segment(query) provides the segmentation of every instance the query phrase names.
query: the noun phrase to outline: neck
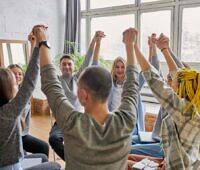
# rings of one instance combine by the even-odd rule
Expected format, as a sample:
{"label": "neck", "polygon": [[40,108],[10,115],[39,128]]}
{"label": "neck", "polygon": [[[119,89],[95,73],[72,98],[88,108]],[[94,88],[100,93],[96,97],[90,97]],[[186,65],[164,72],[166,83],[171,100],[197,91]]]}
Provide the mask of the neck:
{"label": "neck", "polygon": [[106,101],[105,103],[100,103],[94,102],[96,103],[92,103],[90,106],[86,106],[85,109],[86,113],[87,113],[91,114],[94,119],[100,124],[103,125],[107,117],[108,113],[108,109]]}

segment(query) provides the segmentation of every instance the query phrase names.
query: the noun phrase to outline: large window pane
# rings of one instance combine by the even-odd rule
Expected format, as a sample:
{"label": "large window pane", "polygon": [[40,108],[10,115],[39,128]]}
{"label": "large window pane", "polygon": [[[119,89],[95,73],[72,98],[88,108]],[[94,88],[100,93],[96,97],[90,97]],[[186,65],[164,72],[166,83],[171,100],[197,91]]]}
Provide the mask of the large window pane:
{"label": "large window pane", "polygon": [[104,57],[104,58],[109,60],[113,60],[117,57],[120,56],[124,57],[125,56],[125,52],[124,45],[122,42],[122,32],[126,29],[130,27],[134,27],[135,19],[135,15],[133,14],[129,15],[127,15],[115,16],[107,17],[93,18],[91,24],[91,32],[92,36],[94,35],[95,31],[100,30],[104,31],[106,36],[102,41],[100,56]]}
{"label": "large window pane", "polygon": [[[158,37],[161,33],[163,33],[169,37],[170,37],[171,19],[171,11],[167,10],[164,11],[161,11],[145,13],[142,13],[141,18],[141,43],[142,51],[146,57],[149,55],[148,40],[148,35],[149,37],[152,33],[156,33]],[[164,59],[162,55],[158,49],[158,55],[160,60],[163,61]]]}
{"label": "large window pane", "polygon": [[85,54],[86,52],[86,19],[81,19],[81,54]]}
{"label": "large window pane", "polygon": [[80,1],[81,5],[81,10],[85,10],[86,8],[86,0],[82,0]]}
{"label": "large window pane", "polygon": [[199,62],[200,60],[199,53],[200,55],[200,22],[199,18],[200,14],[200,7],[195,7],[197,8],[186,8],[183,10],[183,14],[182,31],[182,40],[181,57],[183,61],[190,62]]}
{"label": "large window pane", "polygon": [[10,45],[12,56],[13,63],[16,64],[24,65],[26,64],[25,53],[24,48],[22,44],[15,43],[11,43]]}
{"label": "large window pane", "polygon": [[106,7],[117,6],[131,4],[135,3],[135,0],[90,0],[91,8],[102,8]]}

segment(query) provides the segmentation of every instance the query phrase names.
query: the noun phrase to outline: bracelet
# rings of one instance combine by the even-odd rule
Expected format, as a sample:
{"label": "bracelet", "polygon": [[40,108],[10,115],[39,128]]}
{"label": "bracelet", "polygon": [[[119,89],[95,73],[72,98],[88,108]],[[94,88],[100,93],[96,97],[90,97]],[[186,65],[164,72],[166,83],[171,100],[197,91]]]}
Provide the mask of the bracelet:
{"label": "bracelet", "polygon": [[162,48],[161,51],[162,52],[168,48]]}

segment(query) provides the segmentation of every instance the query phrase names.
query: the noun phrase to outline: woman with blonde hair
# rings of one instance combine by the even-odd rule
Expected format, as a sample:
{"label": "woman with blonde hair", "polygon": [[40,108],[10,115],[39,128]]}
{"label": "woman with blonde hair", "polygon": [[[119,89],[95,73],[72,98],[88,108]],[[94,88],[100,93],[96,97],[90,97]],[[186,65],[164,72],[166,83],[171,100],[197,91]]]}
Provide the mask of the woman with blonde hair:
{"label": "woman with blonde hair", "polygon": [[[112,90],[109,97],[108,103],[109,111],[112,111],[118,108],[118,107],[121,103],[121,97],[122,93],[123,85],[126,79],[125,73],[126,67],[126,61],[121,57],[117,57],[113,62],[111,73],[113,81],[113,85]],[[138,105],[137,122],[136,126],[133,130],[132,136],[133,135],[138,135],[138,131],[143,131],[145,130],[144,125],[144,113],[140,94],[139,93],[138,100]],[[139,89],[140,91],[144,83],[143,79],[141,74],[139,74]],[[133,143],[135,143],[134,138],[133,139]]]}
{"label": "woman with blonde hair", "polygon": [[[31,109],[30,100],[25,107],[22,114],[20,119],[21,123],[21,127],[22,131],[21,135],[22,137],[23,148],[26,152],[35,153],[40,153],[45,154],[48,158],[49,152],[49,148],[48,143],[33,136],[29,134],[30,125],[31,113]],[[21,87],[24,77],[24,73],[22,67],[21,67],[17,64],[12,64],[7,67],[14,73],[18,87],[19,88]]]}

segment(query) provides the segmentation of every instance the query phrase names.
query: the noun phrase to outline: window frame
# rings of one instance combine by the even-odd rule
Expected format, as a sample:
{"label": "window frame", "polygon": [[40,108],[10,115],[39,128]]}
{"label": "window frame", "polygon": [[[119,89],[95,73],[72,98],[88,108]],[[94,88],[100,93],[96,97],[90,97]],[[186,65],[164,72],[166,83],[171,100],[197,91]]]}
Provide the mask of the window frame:
{"label": "window frame", "polygon": [[[4,64],[4,60],[3,47],[3,43],[10,44],[14,43],[16,44],[20,44],[24,45],[25,51],[25,62],[27,65],[29,58],[29,50],[28,41],[20,40],[10,40],[0,39],[0,66],[2,67],[6,66]],[[8,56],[9,58],[9,63],[11,64],[16,64],[14,63],[13,63],[13,59],[9,57],[11,57],[12,56]]]}
{"label": "window frame", "polygon": [[[118,15],[135,14],[135,27],[140,33],[141,31],[141,14],[145,12],[149,12],[167,10],[171,10],[171,18],[170,39],[172,49],[180,60],[181,56],[182,30],[183,8],[188,8],[200,6],[200,1],[198,0],[161,0],[159,1],[142,3],[141,0],[135,0],[135,3],[133,4],[117,6],[101,8],[91,9],[90,6],[90,1],[92,0],[86,0],[86,9],[82,11],[81,10],[81,14],[82,18],[86,18],[86,48],[88,48],[90,42],[91,36],[90,38],[91,32],[91,19],[97,17],[111,16]],[[200,68],[200,62],[191,62],[190,65],[195,68]],[[162,62],[160,63],[166,66],[166,62]],[[138,43],[140,47],[140,39],[139,37]]]}

